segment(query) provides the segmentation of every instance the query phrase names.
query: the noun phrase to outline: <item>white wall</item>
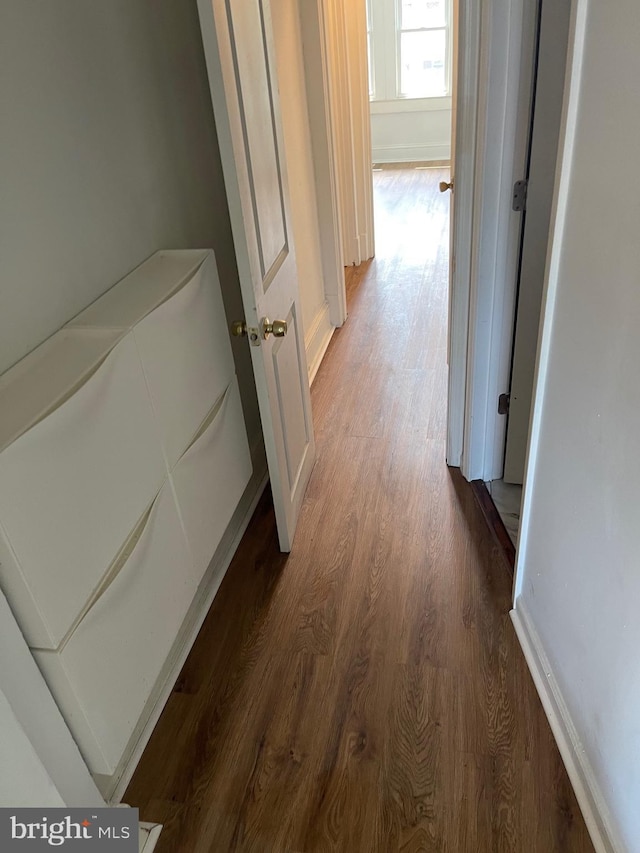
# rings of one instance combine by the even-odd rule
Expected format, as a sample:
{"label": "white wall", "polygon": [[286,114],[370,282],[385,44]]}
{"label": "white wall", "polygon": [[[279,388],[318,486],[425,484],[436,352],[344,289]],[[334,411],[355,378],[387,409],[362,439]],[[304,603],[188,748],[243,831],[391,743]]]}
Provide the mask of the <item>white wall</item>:
{"label": "white wall", "polygon": [[441,98],[371,102],[371,130],[373,159],[374,163],[384,163],[441,160],[451,159],[451,97]]}
{"label": "white wall", "polygon": [[[81,0],[4,4],[0,32],[0,95],[2,130],[0,161],[0,372],[10,366],[159,248],[214,247],[229,313],[241,318],[234,257],[195,4],[178,0],[111,0],[107,3],[86,3]],[[246,343],[234,343],[250,437],[259,434],[259,422]]]}
{"label": "white wall", "polygon": [[568,134],[558,194],[558,211],[553,231],[529,466],[525,487],[524,530],[518,565],[516,609],[542,674],[541,683],[555,695],[562,729],[600,821],[615,850],[640,851],[640,498],[640,376],[640,172],[638,168],[640,112],[630,100],[630,81],[640,80],[640,7],[636,0],[619,0],[614,10],[607,4],[578,0],[578,34],[585,26],[584,54],[578,37],[568,121]]}
{"label": "white wall", "polygon": [[314,169],[308,112],[300,17],[299,0],[272,0],[271,7],[285,148],[287,156],[291,211],[303,317],[308,364],[311,372],[315,373],[333,330],[329,315],[329,306],[325,295]]}

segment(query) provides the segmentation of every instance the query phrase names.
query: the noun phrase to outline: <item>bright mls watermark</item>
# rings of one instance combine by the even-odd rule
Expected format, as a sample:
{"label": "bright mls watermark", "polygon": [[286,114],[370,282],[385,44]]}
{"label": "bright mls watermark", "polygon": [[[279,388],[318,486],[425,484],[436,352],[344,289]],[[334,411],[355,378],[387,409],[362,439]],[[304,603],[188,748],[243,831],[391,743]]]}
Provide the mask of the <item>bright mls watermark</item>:
{"label": "bright mls watermark", "polygon": [[104,853],[138,853],[139,835],[139,825],[138,810],[129,808],[70,809],[60,808],[0,808],[0,851],[10,853],[17,851],[24,853],[61,849],[65,851],[82,851]]}

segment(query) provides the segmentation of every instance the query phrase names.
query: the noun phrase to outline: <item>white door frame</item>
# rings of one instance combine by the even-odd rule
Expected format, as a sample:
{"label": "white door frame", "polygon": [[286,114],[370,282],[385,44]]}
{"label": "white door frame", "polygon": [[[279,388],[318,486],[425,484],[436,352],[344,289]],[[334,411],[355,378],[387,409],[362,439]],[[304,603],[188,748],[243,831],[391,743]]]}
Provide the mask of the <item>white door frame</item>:
{"label": "white door frame", "polygon": [[[341,266],[358,264],[374,256],[372,163],[366,32],[366,11],[365,0],[346,5],[342,0],[300,0],[303,20],[303,39],[306,32],[309,37],[304,46],[309,108],[315,157],[314,119],[318,123],[319,112],[326,107],[328,116],[325,120],[331,127],[335,184],[334,200],[339,210],[338,222],[341,232]],[[324,69],[319,74],[314,59],[316,48],[312,42],[321,38]],[[317,17],[322,29],[315,33],[313,17]],[[327,226],[319,209],[321,231]],[[312,19],[308,26],[305,20],[308,8]],[[326,183],[317,187],[321,194]],[[317,4],[315,15],[312,7]]]}
{"label": "white door frame", "polygon": [[[517,610],[517,601],[522,591],[525,571],[524,558],[526,554],[529,523],[531,515],[531,497],[534,487],[533,477],[540,441],[542,417],[542,402],[544,398],[549,364],[553,315],[560,274],[560,260],[565,228],[573,152],[576,136],[587,22],[588,0],[572,0],[567,55],[567,61],[551,217],[550,222],[541,310],[540,329],[538,340],[525,473],[521,514],[518,549],[514,571],[513,592],[513,607]],[[580,800],[579,790],[570,770],[571,780]]]}
{"label": "white door frame", "polygon": [[504,478],[508,483],[523,484],[526,453],[534,388],[533,384],[537,344],[539,336],[546,254],[550,233],[550,221],[563,99],[565,71],[567,63],[571,0],[544,0],[539,6],[538,44],[536,52],[540,59],[536,64],[535,101],[533,105],[529,149],[527,206],[526,221],[523,225],[516,314],[514,318],[514,339],[511,372],[509,413],[505,451]]}
{"label": "white door frame", "polygon": [[338,181],[336,161],[336,132],[333,108],[335,97],[328,67],[328,23],[325,11],[326,0],[300,0],[300,18],[304,51],[305,75],[310,131],[313,152],[314,172],[320,236],[320,244],[325,296],[329,307],[329,318],[332,325],[339,328],[347,318],[346,294],[343,261],[344,255],[340,207],[338,203]]}
{"label": "white door frame", "polygon": [[375,252],[371,128],[370,113],[366,8],[364,0],[354,4],[340,0],[339,7],[344,15],[345,25],[347,72],[349,81],[351,153],[354,193],[352,202],[348,195],[344,203],[348,205],[355,203],[358,256],[351,259],[356,265],[372,258]]}
{"label": "white door frame", "polygon": [[464,443],[467,359],[469,326],[469,302],[471,275],[471,250],[473,231],[473,208],[475,184],[475,156],[477,129],[478,91],[478,76],[480,49],[480,5],[472,0],[458,0],[457,17],[458,25],[457,48],[456,123],[454,146],[454,188],[451,202],[454,207],[455,226],[452,241],[450,284],[448,406],[446,459],[450,466],[461,467]]}
{"label": "white door frame", "polygon": [[513,183],[524,175],[531,100],[533,47],[536,21],[534,0],[484,0],[481,4],[460,0],[459,11],[458,122],[454,181],[456,229],[454,240],[455,267],[452,282],[447,460],[450,465],[459,465],[466,480],[499,478],[502,474],[506,418],[498,413],[498,395],[508,392],[520,233],[520,214],[511,210]]}

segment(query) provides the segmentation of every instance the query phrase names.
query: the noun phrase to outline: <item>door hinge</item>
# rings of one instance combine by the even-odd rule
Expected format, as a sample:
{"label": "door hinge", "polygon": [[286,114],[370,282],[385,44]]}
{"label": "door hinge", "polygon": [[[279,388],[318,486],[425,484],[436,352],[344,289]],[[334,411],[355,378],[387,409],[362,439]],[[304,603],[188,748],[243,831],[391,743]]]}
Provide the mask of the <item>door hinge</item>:
{"label": "door hinge", "polygon": [[520,180],[515,182],[513,190],[513,194],[512,207],[513,211],[520,212],[526,210],[526,204],[528,184],[528,180]]}
{"label": "door hinge", "polygon": [[502,415],[508,414],[509,410],[510,400],[510,394],[504,393],[499,396],[498,405],[498,413]]}

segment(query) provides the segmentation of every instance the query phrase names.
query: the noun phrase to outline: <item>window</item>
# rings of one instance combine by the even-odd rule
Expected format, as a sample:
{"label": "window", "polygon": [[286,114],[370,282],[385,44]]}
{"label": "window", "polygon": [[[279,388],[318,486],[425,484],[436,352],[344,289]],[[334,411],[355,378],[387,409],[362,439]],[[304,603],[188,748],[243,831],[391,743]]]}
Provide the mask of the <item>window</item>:
{"label": "window", "polygon": [[370,96],[373,101],[442,97],[449,95],[450,37],[450,0],[367,0],[367,25],[369,56]]}

